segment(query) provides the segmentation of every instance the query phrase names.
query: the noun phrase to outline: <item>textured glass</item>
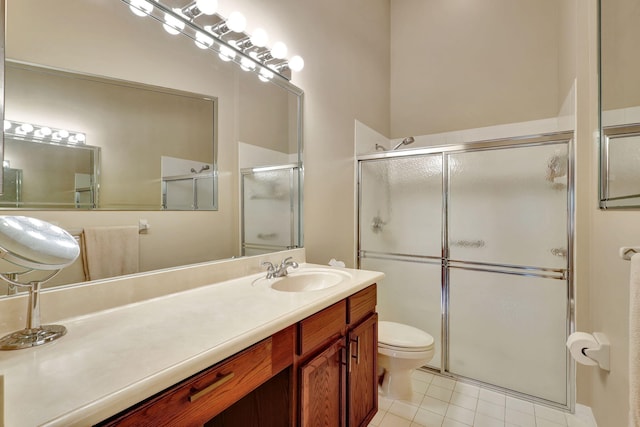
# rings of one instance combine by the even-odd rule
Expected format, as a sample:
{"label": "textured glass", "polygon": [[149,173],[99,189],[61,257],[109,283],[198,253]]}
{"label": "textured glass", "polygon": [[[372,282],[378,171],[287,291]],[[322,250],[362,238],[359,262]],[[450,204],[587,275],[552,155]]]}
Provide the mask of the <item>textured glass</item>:
{"label": "textured glass", "polygon": [[450,173],[449,232],[450,258],[454,260],[555,268],[566,268],[568,240],[567,229],[568,202],[567,195],[567,144],[555,144],[542,146],[522,147],[469,152],[450,155],[449,162]]}
{"label": "textured glass", "polygon": [[567,326],[566,281],[452,269],[450,276],[450,355],[449,366],[452,373],[467,377],[562,404],[566,404],[567,353],[565,348]]}
{"label": "textured glass", "polygon": [[367,251],[418,255],[441,256],[442,198],[442,156],[434,155],[379,160],[362,162],[360,215],[361,249]]}
{"label": "textured glass", "polygon": [[361,268],[369,270],[385,272],[385,278],[377,283],[378,306],[379,320],[393,321],[413,326],[430,334],[435,339],[435,354],[433,359],[426,365],[440,370],[441,357],[441,265],[392,260],[386,260],[363,258],[361,262]]}
{"label": "textured glass", "polygon": [[243,222],[244,244],[250,244],[287,247],[293,245],[292,236],[292,215],[294,214],[292,206],[292,169],[256,172],[243,176]]}

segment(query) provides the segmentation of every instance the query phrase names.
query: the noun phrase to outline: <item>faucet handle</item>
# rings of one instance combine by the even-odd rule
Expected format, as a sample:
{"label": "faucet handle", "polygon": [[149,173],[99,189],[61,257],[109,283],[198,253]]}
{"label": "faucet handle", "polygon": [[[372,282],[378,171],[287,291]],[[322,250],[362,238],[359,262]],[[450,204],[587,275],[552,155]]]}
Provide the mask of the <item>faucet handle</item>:
{"label": "faucet handle", "polygon": [[261,263],[261,266],[266,267],[268,271],[275,271],[276,266],[275,268],[274,264],[268,261],[265,261]]}

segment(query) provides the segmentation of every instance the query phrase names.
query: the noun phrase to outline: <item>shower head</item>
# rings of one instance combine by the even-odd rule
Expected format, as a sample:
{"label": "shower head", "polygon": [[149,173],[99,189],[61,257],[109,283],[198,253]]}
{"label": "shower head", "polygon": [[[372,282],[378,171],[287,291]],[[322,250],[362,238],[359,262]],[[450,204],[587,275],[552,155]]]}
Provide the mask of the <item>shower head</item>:
{"label": "shower head", "polygon": [[401,146],[404,145],[408,145],[414,142],[415,141],[414,137],[410,137],[412,136],[404,138],[400,143],[398,143],[394,148],[393,146],[392,151],[397,149]]}

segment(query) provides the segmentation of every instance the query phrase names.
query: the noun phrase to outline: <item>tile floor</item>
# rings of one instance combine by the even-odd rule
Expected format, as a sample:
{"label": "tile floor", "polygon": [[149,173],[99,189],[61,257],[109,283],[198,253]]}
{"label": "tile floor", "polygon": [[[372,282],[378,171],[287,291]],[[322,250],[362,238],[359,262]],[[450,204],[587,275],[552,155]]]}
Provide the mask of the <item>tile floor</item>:
{"label": "tile floor", "polygon": [[426,372],[417,370],[412,374],[413,392],[412,401],[392,400],[379,396],[379,410],[369,426],[382,427],[466,427],[470,426],[481,427],[588,427],[586,423],[574,415],[544,406],[514,398],[507,395]]}

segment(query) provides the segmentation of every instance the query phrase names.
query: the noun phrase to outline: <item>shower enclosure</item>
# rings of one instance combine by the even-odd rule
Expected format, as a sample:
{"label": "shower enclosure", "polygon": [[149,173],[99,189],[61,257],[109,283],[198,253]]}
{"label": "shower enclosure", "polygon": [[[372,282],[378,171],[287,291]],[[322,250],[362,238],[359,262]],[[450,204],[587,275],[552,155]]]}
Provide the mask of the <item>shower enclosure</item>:
{"label": "shower enclosure", "polygon": [[418,327],[434,336],[438,351],[427,367],[456,378],[465,378],[523,397],[560,407],[571,408],[573,399],[572,364],[565,347],[566,339],[572,328],[572,279],[571,274],[573,194],[571,176],[571,133],[366,155],[358,158],[359,220],[359,268],[384,271],[387,277],[378,284],[378,308],[381,320],[392,320]]}

